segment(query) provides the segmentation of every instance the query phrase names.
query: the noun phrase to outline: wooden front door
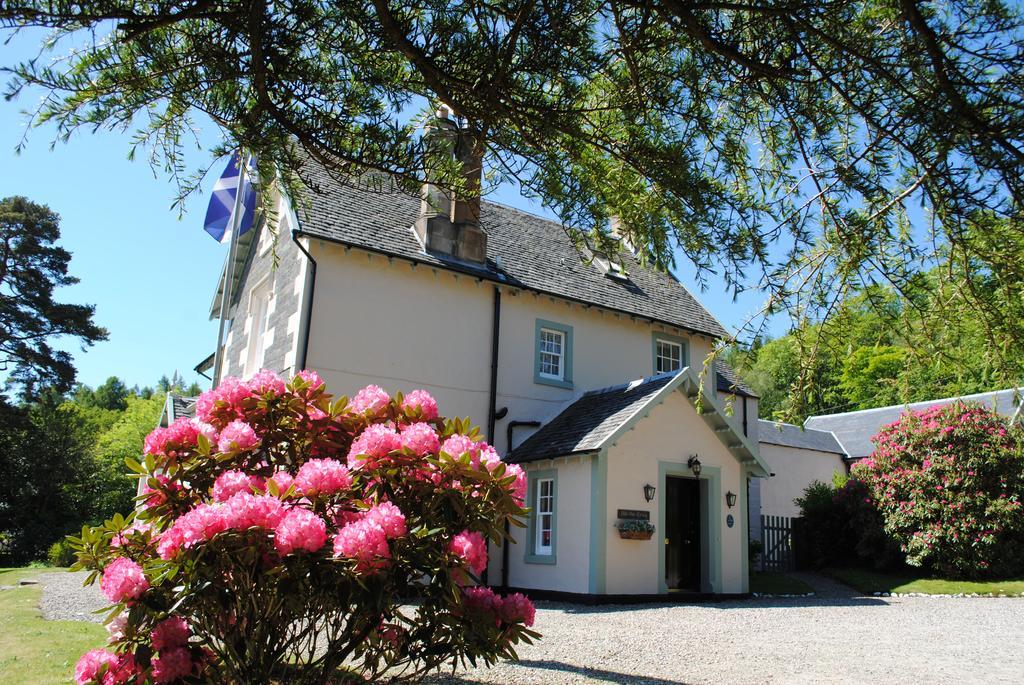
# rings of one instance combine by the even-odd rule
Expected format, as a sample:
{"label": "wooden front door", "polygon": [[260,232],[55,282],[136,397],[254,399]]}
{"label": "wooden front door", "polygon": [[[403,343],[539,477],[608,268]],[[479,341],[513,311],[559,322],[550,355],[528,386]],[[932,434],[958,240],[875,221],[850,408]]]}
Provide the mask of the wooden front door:
{"label": "wooden front door", "polygon": [[665,552],[665,580],[669,590],[700,592],[701,586],[700,541],[701,533],[699,480],[695,478],[666,477],[666,512],[664,538]]}

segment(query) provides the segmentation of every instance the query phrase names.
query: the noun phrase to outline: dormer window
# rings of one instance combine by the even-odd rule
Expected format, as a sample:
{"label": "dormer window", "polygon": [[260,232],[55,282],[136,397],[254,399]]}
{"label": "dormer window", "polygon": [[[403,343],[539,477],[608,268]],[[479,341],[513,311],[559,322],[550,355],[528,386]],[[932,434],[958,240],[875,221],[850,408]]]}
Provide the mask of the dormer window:
{"label": "dormer window", "polygon": [[621,263],[601,253],[594,253],[593,262],[602,273],[606,276],[613,279],[627,282],[628,278]]}
{"label": "dormer window", "polygon": [[655,374],[677,372],[688,364],[688,353],[686,341],[678,337],[656,331],[653,335],[653,365]]}

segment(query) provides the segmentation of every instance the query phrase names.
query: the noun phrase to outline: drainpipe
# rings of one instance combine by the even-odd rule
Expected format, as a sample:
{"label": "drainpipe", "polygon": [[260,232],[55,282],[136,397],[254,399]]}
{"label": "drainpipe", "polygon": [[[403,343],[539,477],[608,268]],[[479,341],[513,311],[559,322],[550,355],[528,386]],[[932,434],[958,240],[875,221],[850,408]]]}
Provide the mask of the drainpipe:
{"label": "drainpipe", "polygon": [[745,394],[742,397],[743,418],[742,427],[744,436],[748,436],[748,416],[747,412],[748,408],[747,398]]}
{"label": "drainpipe", "polygon": [[299,242],[300,229],[294,229],[291,234],[292,240],[309,261],[310,265],[310,273],[308,279],[308,289],[304,296],[304,308],[299,328],[299,339],[297,347],[296,372],[306,369],[310,333],[314,291],[316,282],[317,262],[306,248]]}
{"label": "drainpipe", "polygon": [[[542,422],[534,420],[527,421],[510,421],[507,425],[507,449],[506,456],[512,452],[512,446],[513,432],[516,427],[539,427]],[[501,586],[504,590],[508,588],[510,546],[508,542],[504,541],[502,547],[501,580]],[[505,527],[505,533],[507,537],[510,532],[510,525],[506,520]]]}
{"label": "drainpipe", "polygon": [[495,440],[495,431],[497,418],[497,380],[498,372],[501,302],[501,289],[496,285],[493,289],[493,304],[491,346],[491,359],[488,412],[487,435],[488,443],[493,445]]}

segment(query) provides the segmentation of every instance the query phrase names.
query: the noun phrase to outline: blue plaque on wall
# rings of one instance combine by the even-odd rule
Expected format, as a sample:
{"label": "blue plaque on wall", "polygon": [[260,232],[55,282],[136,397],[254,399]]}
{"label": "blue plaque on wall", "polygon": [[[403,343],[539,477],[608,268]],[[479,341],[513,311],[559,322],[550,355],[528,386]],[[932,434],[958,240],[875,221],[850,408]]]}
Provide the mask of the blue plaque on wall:
{"label": "blue plaque on wall", "polygon": [[726,522],[728,527],[731,528],[734,526],[734,518],[732,514],[728,514],[727,517]]}

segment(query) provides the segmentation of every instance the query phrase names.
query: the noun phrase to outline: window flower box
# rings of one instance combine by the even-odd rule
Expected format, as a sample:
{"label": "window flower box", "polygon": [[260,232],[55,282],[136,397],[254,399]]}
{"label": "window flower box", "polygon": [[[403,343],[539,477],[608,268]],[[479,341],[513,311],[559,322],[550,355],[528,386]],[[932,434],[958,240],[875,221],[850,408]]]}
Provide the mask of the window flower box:
{"label": "window flower box", "polygon": [[634,540],[650,540],[655,530],[654,525],[647,521],[628,520],[619,522],[616,527],[619,532],[620,538]]}

